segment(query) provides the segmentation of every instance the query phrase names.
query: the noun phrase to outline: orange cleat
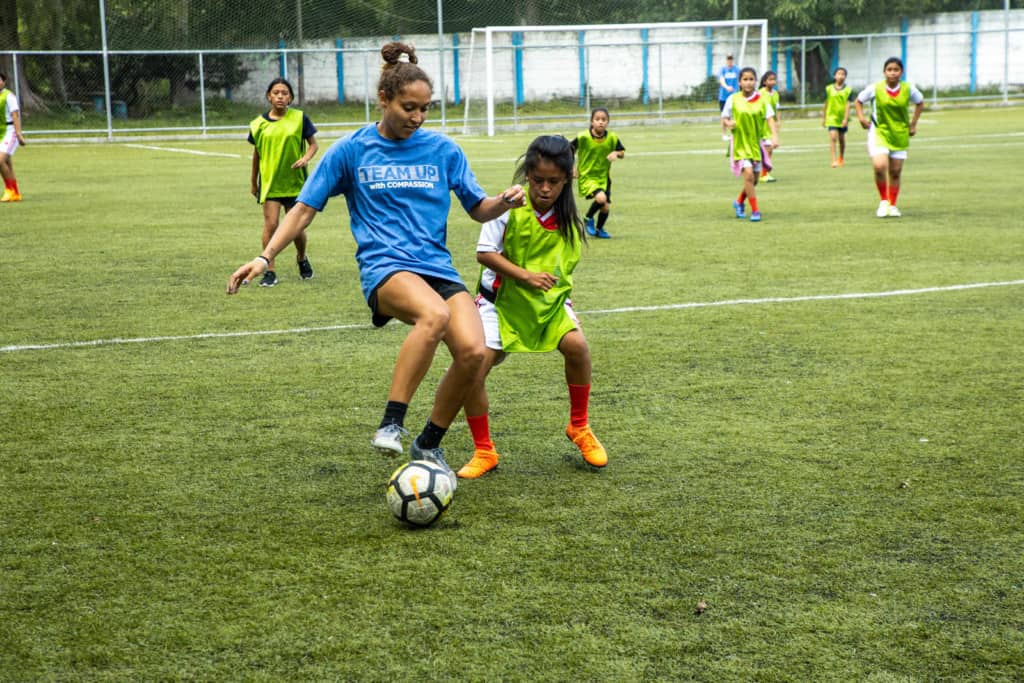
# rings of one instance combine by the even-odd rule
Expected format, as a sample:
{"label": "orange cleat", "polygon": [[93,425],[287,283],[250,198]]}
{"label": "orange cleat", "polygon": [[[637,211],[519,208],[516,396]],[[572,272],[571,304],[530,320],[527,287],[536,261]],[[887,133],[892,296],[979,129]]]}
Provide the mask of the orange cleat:
{"label": "orange cleat", "polygon": [[497,467],[499,457],[497,451],[489,450],[476,449],[472,458],[457,473],[458,478],[473,479],[478,478]]}
{"label": "orange cleat", "polygon": [[592,466],[597,467],[603,467],[607,465],[608,459],[606,451],[593,432],[588,424],[581,427],[573,427],[571,424],[566,430],[566,435],[580,450],[585,461]]}
{"label": "orange cleat", "polygon": [[0,202],[17,202],[22,201],[22,197],[20,193],[14,192],[9,189],[7,189],[0,198]]}

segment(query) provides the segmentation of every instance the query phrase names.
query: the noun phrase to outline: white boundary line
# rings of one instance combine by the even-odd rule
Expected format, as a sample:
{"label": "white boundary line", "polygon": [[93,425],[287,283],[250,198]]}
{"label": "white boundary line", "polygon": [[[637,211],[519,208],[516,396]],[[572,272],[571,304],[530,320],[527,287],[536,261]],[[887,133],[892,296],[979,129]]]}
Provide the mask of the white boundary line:
{"label": "white boundary line", "polygon": [[[629,307],[583,311],[580,315],[609,315],[636,312],[665,311],[727,306],[750,305],[879,298],[915,295],[920,294],[963,291],[973,289],[1024,285],[1024,279],[1007,281],[975,283],[873,292],[759,298]],[[39,350],[48,350],[173,341],[186,341],[210,339],[295,334],[352,329],[368,329],[372,326],[366,323],[256,331],[215,333],[135,338],[116,338],[87,341],[44,344],[12,345],[0,347],[0,353]]]}
{"label": "white boundary line", "polygon": [[125,143],[123,146],[131,148],[165,152],[182,153],[202,156],[223,157],[237,159],[245,158],[243,155],[232,153],[209,152],[173,147],[164,147],[152,145],[132,144]]}

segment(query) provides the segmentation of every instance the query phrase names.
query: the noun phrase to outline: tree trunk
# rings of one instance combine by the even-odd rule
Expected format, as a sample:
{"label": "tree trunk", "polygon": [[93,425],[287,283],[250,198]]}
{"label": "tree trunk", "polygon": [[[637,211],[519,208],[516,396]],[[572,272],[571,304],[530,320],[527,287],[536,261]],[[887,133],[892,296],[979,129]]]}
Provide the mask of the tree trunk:
{"label": "tree trunk", "polygon": [[50,71],[52,86],[57,99],[62,105],[66,105],[68,101],[64,69],[63,55],[58,53],[64,48],[64,11],[63,0],[51,0],[53,10],[54,26],[53,33],[51,37],[51,49],[57,51],[50,64]]}
{"label": "tree trunk", "polygon": [[[18,92],[20,106],[23,111],[28,112],[48,109],[43,101],[33,93],[31,86],[25,76],[25,62],[24,58],[17,60],[17,73],[14,73],[12,57],[4,56],[1,63],[3,72],[8,76],[8,88]],[[12,51],[20,51],[20,41],[17,29],[18,17],[17,0],[0,0],[0,49]]]}

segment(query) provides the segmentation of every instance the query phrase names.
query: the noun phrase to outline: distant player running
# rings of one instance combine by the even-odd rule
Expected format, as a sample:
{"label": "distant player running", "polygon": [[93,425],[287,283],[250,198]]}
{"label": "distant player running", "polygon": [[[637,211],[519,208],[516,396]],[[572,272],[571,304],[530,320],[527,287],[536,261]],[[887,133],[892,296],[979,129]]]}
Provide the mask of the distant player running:
{"label": "distant player running", "polygon": [[[254,146],[251,175],[251,191],[263,208],[264,221],[261,246],[266,247],[279,226],[280,215],[293,207],[306,179],[308,164],[317,152],[316,129],[311,120],[301,111],[290,107],[294,94],[291,84],[285,78],[275,78],[265,92],[272,109],[251,121],[248,141]],[[304,280],[313,278],[313,270],[306,255],[307,238],[304,231],[294,239],[300,278]],[[260,286],[271,287],[278,282],[272,261],[260,282]]]}
{"label": "distant player running", "polygon": [[0,202],[20,202],[22,198],[14,171],[12,158],[19,145],[27,144],[21,129],[19,104],[16,95],[6,87],[6,75],[0,72],[0,131],[0,175],[4,179],[5,190],[0,198]]}
{"label": "distant player running", "polygon": [[[768,104],[774,109],[775,131],[777,135],[781,129],[780,102],[780,94],[777,88],[778,77],[776,71],[768,70],[761,77],[758,90],[762,97],[766,98]],[[762,166],[761,177],[765,182],[775,182],[775,178],[770,174],[769,169],[775,167],[774,161],[771,157],[771,142],[772,130],[766,119],[762,132],[762,152],[767,164]]]}
{"label": "distant player running", "polygon": [[[572,149],[577,154],[576,167],[577,181],[580,195],[587,199],[593,200],[586,214],[586,230],[589,235],[604,239],[611,237],[604,227],[609,216],[611,200],[611,165],[613,161],[624,157],[625,149],[617,135],[607,130],[610,116],[606,108],[596,108],[591,113],[590,126],[588,130],[579,134],[571,143]],[[594,214],[598,214],[595,226]]]}
{"label": "distant player running", "polygon": [[851,102],[854,98],[852,87],[846,84],[847,72],[845,68],[839,66],[833,74],[834,82],[826,87],[826,94],[822,117],[822,126],[827,128],[830,140],[831,164],[833,168],[844,166],[844,161]]}
{"label": "distant player running", "polygon": [[743,178],[743,189],[733,204],[736,218],[745,218],[745,202],[749,200],[751,211],[749,220],[756,222],[762,219],[755,190],[762,167],[766,166],[770,170],[770,159],[765,158],[762,146],[762,132],[766,123],[771,131],[769,146],[773,149],[778,147],[778,132],[773,109],[765,97],[756,91],[757,78],[755,69],[745,66],[740,72],[739,80],[740,90],[728,98],[722,112],[723,126],[732,132],[732,141],[730,147],[730,161],[733,174]]}
{"label": "distant player running", "polygon": [[[898,57],[890,57],[884,64],[884,79],[864,89],[858,96],[855,103],[858,118],[862,127],[868,130],[867,143],[869,155],[872,161],[876,186],[881,200],[875,213],[878,218],[902,216],[896,205],[901,186],[902,169],[906,159],[910,138],[916,134],[917,124],[924,107],[924,96],[916,87],[900,80],[904,70],[903,62]],[[869,119],[865,114],[864,105],[874,105]],[[909,112],[911,102],[915,105],[912,117]]]}

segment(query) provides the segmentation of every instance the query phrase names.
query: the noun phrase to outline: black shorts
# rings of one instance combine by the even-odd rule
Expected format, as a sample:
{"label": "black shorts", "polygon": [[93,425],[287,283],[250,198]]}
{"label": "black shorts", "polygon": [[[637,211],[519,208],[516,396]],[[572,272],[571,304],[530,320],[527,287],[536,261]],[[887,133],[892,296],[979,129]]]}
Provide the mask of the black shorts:
{"label": "black shorts", "polygon": [[274,201],[280,203],[284,208],[286,212],[292,208],[293,208],[297,201],[297,197],[267,197],[265,201]]}
{"label": "black shorts", "polygon": [[838,127],[840,126],[828,126],[828,131],[837,131],[844,134],[848,132],[848,127],[846,126]]}
{"label": "black shorts", "polygon": [[599,190],[591,193],[584,198],[588,199],[592,199],[598,192],[602,191],[605,193],[607,202],[610,203],[611,201],[611,192],[612,180],[609,176],[606,187],[602,190]]}
{"label": "black shorts", "polygon": [[[417,273],[413,273],[422,279],[446,301],[460,292],[469,292],[463,282],[447,280],[433,276]],[[412,272],[410,271],[395,271],[386,276],[373,290],[367,300],[372,314],[372,322],[375,327],[382,327],[393,317],[378,313],[378,291],[390,278],[399,272]]]}

